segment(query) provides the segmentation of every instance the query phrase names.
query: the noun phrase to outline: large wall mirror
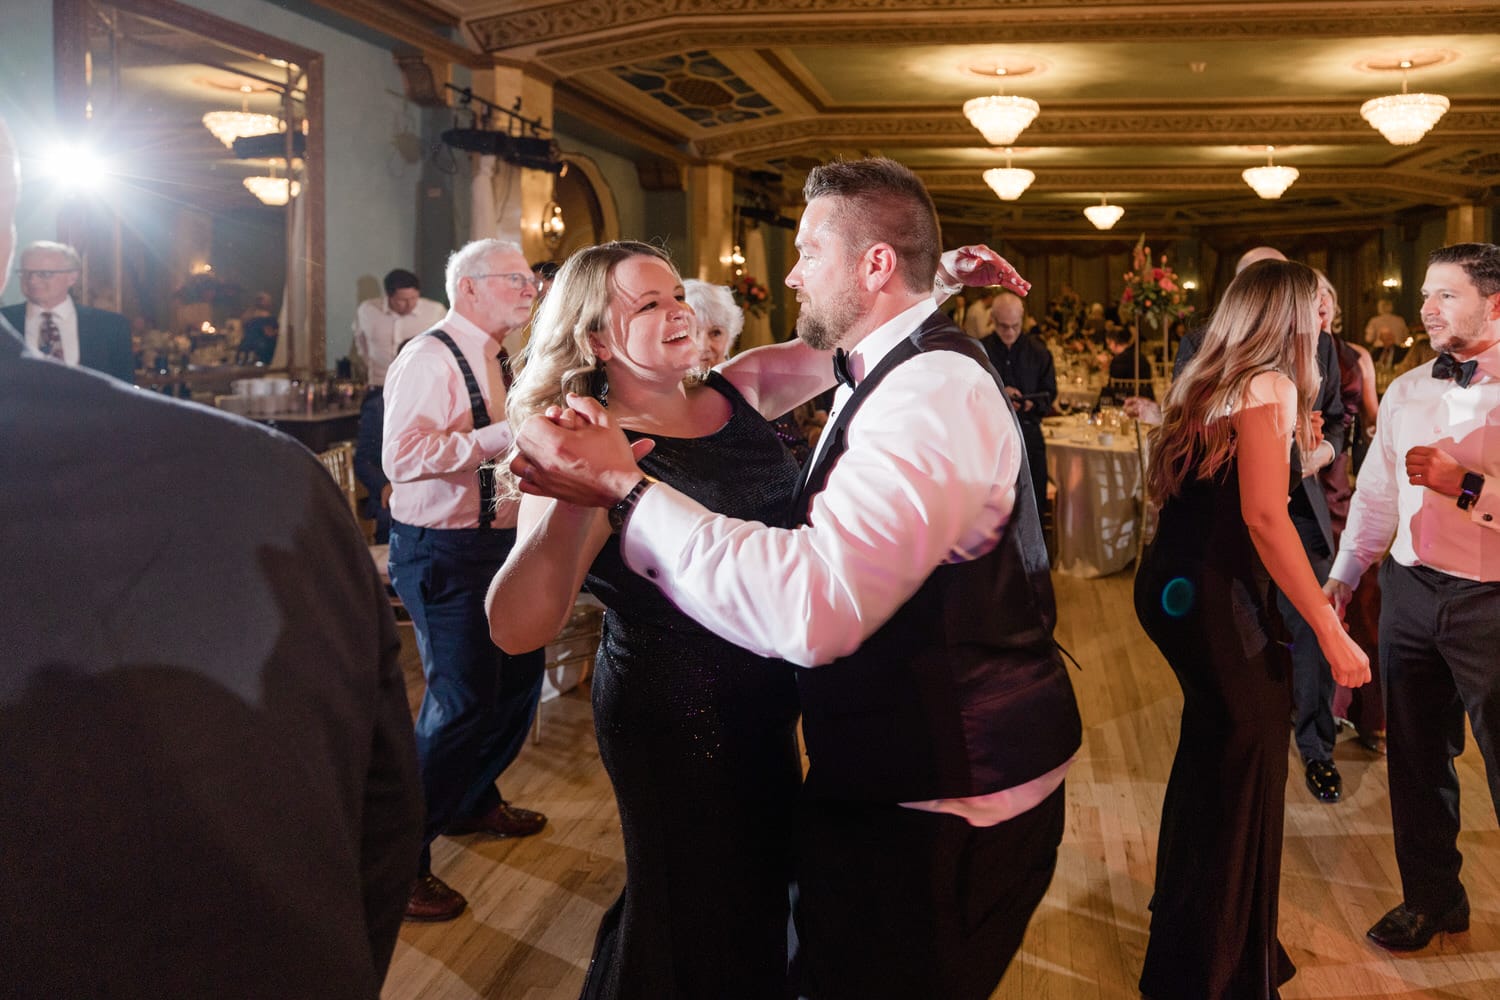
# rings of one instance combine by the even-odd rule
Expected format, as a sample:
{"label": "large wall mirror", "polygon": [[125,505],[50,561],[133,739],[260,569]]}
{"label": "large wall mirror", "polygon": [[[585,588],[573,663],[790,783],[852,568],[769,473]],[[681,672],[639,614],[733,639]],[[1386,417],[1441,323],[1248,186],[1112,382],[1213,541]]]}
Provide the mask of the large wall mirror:
{"label": "large wall mirror", "polygon": [[138,384],[174,383],[204,393],[251,367],[320,372],[324,369],[322,66],[319,54],[169,0],[55,0],[59,122],[105,160],[105,186],[93,195],[67,200],[58,216],[61,236],[84,252],[85,266],[79,297],[88,304],[125,313],[138,339]]}

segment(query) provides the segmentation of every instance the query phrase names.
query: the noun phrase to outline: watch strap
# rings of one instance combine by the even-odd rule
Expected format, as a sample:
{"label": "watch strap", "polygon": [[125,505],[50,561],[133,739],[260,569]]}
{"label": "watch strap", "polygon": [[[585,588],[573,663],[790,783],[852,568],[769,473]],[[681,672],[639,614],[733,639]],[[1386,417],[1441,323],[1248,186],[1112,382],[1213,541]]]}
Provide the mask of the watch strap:
{"label": "watch strap", "polygon": [[1463,510],[1469,510],[1478,499],[1485,482],[1484,476],[1475,472],[1466,472],[1463,478],[1459,495],[1457,499],[1457,506]]}
{"label": "watch strap", "polygon": [[607,515],[611,530],[617,533],[622,530],[630,514],[648,488],[659,481],[653,477],[644,475],[640,479],[622,499],[608,509]]}

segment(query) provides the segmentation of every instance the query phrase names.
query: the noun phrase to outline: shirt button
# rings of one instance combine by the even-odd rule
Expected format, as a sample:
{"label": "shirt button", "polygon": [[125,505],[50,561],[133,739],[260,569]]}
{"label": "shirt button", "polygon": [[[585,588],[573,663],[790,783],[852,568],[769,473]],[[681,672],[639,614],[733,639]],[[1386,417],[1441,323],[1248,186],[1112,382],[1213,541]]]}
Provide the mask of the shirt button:
{"label": "shirt button", "polygon": [[658,577],[658,571],[654,568],[648,568],[646,572],[647,577],[654,580]]}

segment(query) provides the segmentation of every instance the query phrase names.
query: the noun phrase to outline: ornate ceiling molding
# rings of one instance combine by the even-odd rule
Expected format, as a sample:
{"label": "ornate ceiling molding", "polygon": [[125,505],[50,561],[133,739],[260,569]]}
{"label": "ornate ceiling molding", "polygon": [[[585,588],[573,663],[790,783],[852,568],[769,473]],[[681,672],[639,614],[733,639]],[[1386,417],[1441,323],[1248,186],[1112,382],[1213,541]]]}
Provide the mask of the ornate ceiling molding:
{"label": "ornate ceiling molding", "polygon": [[[1149,170],[1079,169],[1049,170],[1038,166],[1037,176],[1026,195],[1094,190],[1124,191],[1248,191],[1238,168]],[[1381,168],[1306,168],[1296,182],[1296,190],[1302,193],[1316,190],[1337,192],[1382,190],[1421,196],[1427,200],[1474,201],[1485,190],[1482,183],[1427,174],[1409,174]],[[979,170],[931,169],[915,170],[932,192],[987,192]]]}
{"label": "ornate ceiling molding", "polygon": [[480,47],[490,52],[535,55],[565,74],[640,59],[666,52],[700,48],[955,43],[954,12],[961,12],[964,44],[1048,42],[1118,42],[1329,37],[1399,37],[1431,34],[1442,22],[1462,18],[1462,34],[1500,32],[1500,12],[1493,3],[1409,3],[1375,0],[1365,3],[1139,3],[1132,0],[1102,0],[1073,4],[1042,0],[954,0],[917,12],[903,0],[641,0],[628,4],[605,0],[572,1],[469,20],[468,26]]}
{"label": "ornate ceiling molding", "polygon": [[[1094,107],[1073,110],[1051,106],[1025,131],[1026,145],[1102,146],[1183,144],[1214,145],[1370,144],[1382,142],[1347,101],[1289,109],[1283,106],[1254,112],[1229,107],[1197,108],[1180,107],[1109,109]],[[984,144],[971,125],[951,108],[858,114],[829,114],[785,120],[695,140],[695,150],[707,158],[733,157],[742,151],[752,151],[755,159],[785,155],[808,146],[837,144],[933,145],[979,148]],[[1500,137],[1500,103],[1451,111],[1430,136],[1432,141],[1444,143],[1493,142]]]}

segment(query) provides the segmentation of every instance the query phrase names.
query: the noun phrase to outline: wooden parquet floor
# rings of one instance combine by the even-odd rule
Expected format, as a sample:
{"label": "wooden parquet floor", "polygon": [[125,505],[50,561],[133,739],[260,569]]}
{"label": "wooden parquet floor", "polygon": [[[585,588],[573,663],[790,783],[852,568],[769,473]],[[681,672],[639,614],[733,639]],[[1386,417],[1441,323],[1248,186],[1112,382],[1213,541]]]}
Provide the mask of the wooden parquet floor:
{"label": "wooden parquet floor", "polygon": [[[1085,724],[1085,744],[1067,782],[1068,819],[1056,877],[1029,930],[1023,949],[996,992],[997,1000],[1123,1000],[1140,996],[1135,987],[1143,957],[1159,810],[1173,752],[1181,699],[1171,673],[1134,621],[1130,572],[1095,581],[1056,577],[1060,611],[1059,639],[1084,665],[1074,676]],[[612,793],[595,752],[586,690],[543,704],[541,741],[527,747],[502,782],[506,797],[549,814],[549,828],[528,840],[440,839],[434,846],[434,870],[470,898],[471,908],[453,924],[404,926],[383,995],[386,1000],[572,1000],[578,996],[597,922],[624,882],[623,856]],[[1399,958],[1366,943],[1363,931],[1399,899],[1384,762],[1352,742],[1341,743],[1334,754],[1345,780],[1345,801],[1329,807],[1310,798],[1294,750],[1288,787],[1280,934],[1300,972],[1282,992],[1286,1000],[1378,998],[1491,1000],[1500,996],[1500,831],[1486,789],[1482,762],[1471,742],[1458,764],[1462,793],[1464,875],[1474,912],[1469,933],[1439,938],[1425,950]],[[414,706],[421,692],[420,665],[408,649],[408,675]]]}

